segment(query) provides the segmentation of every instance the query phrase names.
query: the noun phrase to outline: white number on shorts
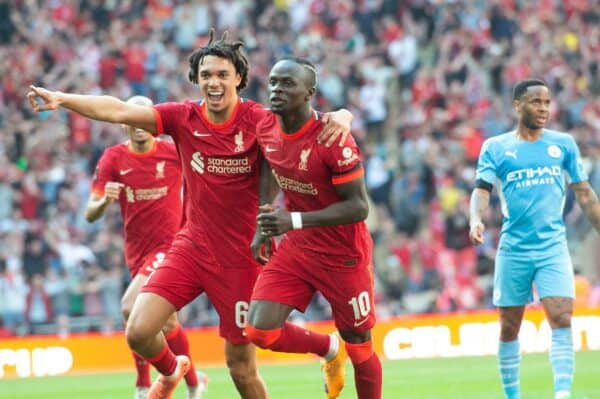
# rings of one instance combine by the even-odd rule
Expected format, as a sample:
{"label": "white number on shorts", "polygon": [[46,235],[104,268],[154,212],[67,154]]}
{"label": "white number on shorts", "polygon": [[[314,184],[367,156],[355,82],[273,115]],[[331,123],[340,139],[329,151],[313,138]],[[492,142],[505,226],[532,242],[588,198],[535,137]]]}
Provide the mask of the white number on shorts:
{"label": "white number on shorts", "polygon": [[358,320],[365,317],[369,314],[371,308],[368,291],[362,291],[357,297],[353,297],[348,303],[352,306],[354,314],[355,319]]}
{"label": "white number on shorts", "polygon": [[248,312],[249,306],[247,302],[242,301],[238,301],[235,305],[235,319],[236,325],[240,328],[244,328],[246,325],[248,316]]}
{"label": "white number on shorts", "polygon": [[151,265],[147,266],[146,270],[151,273],[152,273],[161,265],[164,260],[166,256],[164,252],[158,252],[160,253],[156,253],[155,258]]}

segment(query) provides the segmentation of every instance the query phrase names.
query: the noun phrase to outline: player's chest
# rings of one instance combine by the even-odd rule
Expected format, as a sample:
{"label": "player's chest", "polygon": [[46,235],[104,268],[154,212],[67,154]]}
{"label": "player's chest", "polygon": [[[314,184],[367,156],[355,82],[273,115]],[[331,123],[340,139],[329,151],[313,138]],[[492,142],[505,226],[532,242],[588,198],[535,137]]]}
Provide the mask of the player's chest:
{"label": "player's chest", "polygon": [[225,129],[217,129],[198,122],[197,124],[191,124],[186,131],[180,138],[181,143],[180,150],[184,150],[187,153],[199,152],[208,156],[215,157],[228,157],[247,156],[254,152],[258,153],[258,146],[255,133],[250,129],[244,126],[236,127],[229,127]]}
{"label": "player's chest", "polygon": [[500,172],[500,176],[507,182],[515,182],[533,179],[562,178],[565,155],[564,151],[558,146],[553,144],[548,145],[540,143],[533,145],[529,142],[519,146],[508,147],[503,150]]}
{"label": "player's chest", "polygon": [[259,152],[255,132],[242,128],[232,128],[225,130],[215,130],[200,125],[188,131],[186,135],[179,140],[178,147],[186,173],[195,178],[214,180],[213,177],[219,181],[226,177],[237,178],[254,175]]}
{"label": "player's chest", "polygon": [[123,159],[118,161],[114,173],[118,181],[123,183],[128,186],[135,187],[146,187],[158,185],[163,185],[169,182],[180,180],[180,167],[177,159],[145,158]]}
{"label": "player's chest", "polygon": [[277,174],[295,179],[301,181],[318,183],[324,179],[328,179],[329,172],[321,158],[319,152],[316,147],[316,143],[309,142],[299,143],[280,140],[274,140],[265,144],[262,149],[265,156],[271,167]]}

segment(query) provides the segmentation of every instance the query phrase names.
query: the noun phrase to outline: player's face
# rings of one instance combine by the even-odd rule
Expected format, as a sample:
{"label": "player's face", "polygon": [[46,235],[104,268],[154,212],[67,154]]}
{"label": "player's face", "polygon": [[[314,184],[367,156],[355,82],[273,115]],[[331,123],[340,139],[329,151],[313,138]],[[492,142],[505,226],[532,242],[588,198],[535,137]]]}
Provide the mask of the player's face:
{"label": "player's face", "polygon": [[549,109],[551,100],[548,88],[544,86],[530,86],[527,90],[516,103],[517,110],[519,115],[520,121],[527,128],[534,130],[542,129],[545,125],[549,116]]}
{"label": "player's face", "polygon": [[293,112],[304,106],[309,102],[314,90],[310,87],[307,87],[304,67],[292,61],[280,61],[272,68],[269,76],[270,106],[272,111],[279,114],[283,114],[289,112]]}
{"label": "player's face", "polygon": [[204,57],[198,67],[198,82],[209,111],[216,113],[227,111],[230,107],[234,107],[238,100],[237,87],[241,81],[241,76],[236,72],[235,67],[229,59],[209,55]]}
{"label": "player's face", "polygon": [[152,138],[152,135],[144,130],[135,128],[130,126],[126,126],[127,133],[130,140],[130,141],[134,142],[138,144],[142,144],[146,142]]}

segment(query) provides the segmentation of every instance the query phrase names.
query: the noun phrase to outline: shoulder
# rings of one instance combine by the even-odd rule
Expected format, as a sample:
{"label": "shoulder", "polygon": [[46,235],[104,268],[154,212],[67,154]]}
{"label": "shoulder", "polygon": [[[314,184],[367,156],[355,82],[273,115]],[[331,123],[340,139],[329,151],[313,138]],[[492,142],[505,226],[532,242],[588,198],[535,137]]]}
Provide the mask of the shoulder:
{"label": "shoulder", "polygon": [[126,150],[128,141],[124,141],[115,145],[110,146],[105,149],[102,154],[101,158],[104,159],[108,159],[117,158]]}
{"label": "shoulder", "polygon": [[514,130],[509,132],[503,133],[496,136],[491,137],[485,140],[483,144],[482,153],[484,150],[489,151],[493,151],[504,148],[511,145],[515,141],[514,136]]}
{"label": "shoulder", "polygon": [[190,113],[196,110],[200,110],[200,101],[194,100],[186,100],[182,102],[170,102],[160,103],[153,106],[157,111],[161,112],[186,113]]}
{"label": "shoulder", "polygon": [[575,141],[572,135],[568,133],[553,130],[545,129],[544,134],[545,136],[548,140],[557,144],[570,144],[575,143]]}
{"label": "shoulder", "polygon": [[242,99],[242,101],[239,106],[240,106],[239,113],[239,117],[248,120],[256,125],[264,119],[269,117],[272,112],[261,104],[256,102],[252,100]]}
{"label": "shoulder", "polygon": [[176,152],[176,148],[174,143],[171,140],[157,139],[157,145],[160,150],[167,152]]}

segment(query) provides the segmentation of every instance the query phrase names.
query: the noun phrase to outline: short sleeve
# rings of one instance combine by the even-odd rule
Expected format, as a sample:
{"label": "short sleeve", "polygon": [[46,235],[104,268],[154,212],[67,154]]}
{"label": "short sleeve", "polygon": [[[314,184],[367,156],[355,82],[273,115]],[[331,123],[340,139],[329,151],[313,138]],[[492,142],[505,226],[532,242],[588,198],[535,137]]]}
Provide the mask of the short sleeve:
{"label": "short sleeve", "polygon": [[566,152],[564,160],[564,166],[563,166],[567,173],[568,180],[570,184],[577,183],[588,180],[588,177],[582,162],[581,155],[578,147],[574,139],[570,135],[567,144]]}
{"label": "short sleeve", "polygon": [[492,147],[492,141],[486,140],[483,145],[478,159],[476,175],[476,180],[482,180],[488,183],[493,185],[496,179],[497,175],[497,170],[496,163],[493,156]]}
{"label": "short sleeve", "polygon": [[107,182],[114,181],[113,176],[114,176],[113,169],[114,162],[111,162],[112,157],[111,152],[108,148],[102,155],[97,164],[92,180],[92,184],[91,191],[95,194],[100,196],[104,195],[104,188]]}
{"label": "short sleeve", "polygon": [[191,109],[191,104],[187,103],[180,103],[170,102],[168,103],[164,103],[158,104],[153,107],[156,119],[156,136],[163,134],[168,134],[175,138],[176,138],[180,131],[181,122],[188,119]]}
{"label": "short sleeve", "polygon": [[349,134],[343,146],[334,145],[327,147],[323,145],[319,145],[322,154],[325,162],[332,173],[332,182],[334,185],[343,184],[359,178],[364,175],[364,170],[362,166],[360,150],[353,137]]}

